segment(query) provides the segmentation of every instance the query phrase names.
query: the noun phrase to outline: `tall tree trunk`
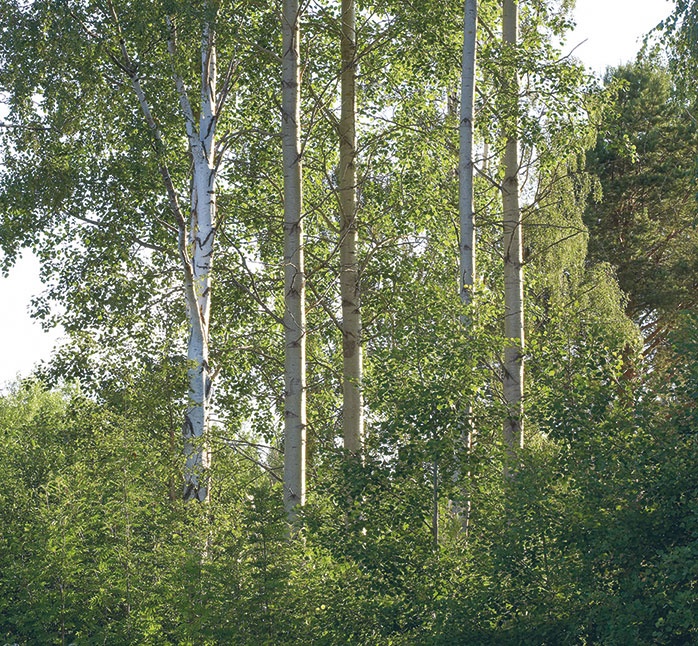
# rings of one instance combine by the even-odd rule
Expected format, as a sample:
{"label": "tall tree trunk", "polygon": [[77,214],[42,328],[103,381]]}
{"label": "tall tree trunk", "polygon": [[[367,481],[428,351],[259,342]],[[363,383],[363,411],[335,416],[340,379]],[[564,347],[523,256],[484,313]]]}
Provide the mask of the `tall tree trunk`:
{"label": "tall tree trunk", "polygon": [[284,0],[282,19],[283,43],[282,127],[284,182],[284,275],[285,385],[284,436],[284,505],[291,521],[295,518],[295,507],[305,503],[306,398],[305,311],[305,285],[302,210],[302,177],[300,123],[299,0]]}
{"label": "tall tree trunk", "polygon": [[[459,127],[459,198],[460,232],[460,295],[463,303],[469,305],[473,300],[476,278],[476,243],[474,213],[474,165],[473,156],[474,106],[476,75],[477,27],[478,7],[478,0],[464,0],[464,36],[462,58],[460,122]],[[462,441],[463,448],[469,458],[474,445],[475,430],[472,405],[468,405],[466,427]],[[470,481],[472,475],[468,469],[467,475],[465,509],[458,509],[466,536],[469,532],[471,508]],[[462,323],[468,327],[470,323],[465,317]]]}
{"label": "tall tree trunk", "polygon": [[[215,16],[210,16],[203,25],[201,45],[201,76],[199,118],[197,123],[183,79],[176,70],[177,38],[176,24],[168,19],[169,34],[168,47],[173,69],[173,76],[185,125],[189,149],[193,162],[193,175],[191,183],[189,224],[180,206],[177,193],[164,157],[165,144],[140,81],[137,67],[130,58],[123,37],[120,41],[123,63],[122,68],[129,76],[146,121],[155,139],[160,171],[168,196],[171,209],[177,223],[179,252],[183,270],[189,332],[187,357],[188,395],[183,427],[185,461],[183,498],[204,502],[208,496],[208,477],[209,455],[207,441],[211,392],[211,380],[209,362],[209,340],[211,277],[216,227],[216,129],[219,111],[223,108],[228,81],[222,96],[216,96],[217,67],[214,25]],[[119,21],[113,3],[109,0],[108,5],[117,28]]]}
{"label": "tall tree trunk", "polygon": [[214,249],[216,210],[216,168],[215,155],[217,63],[214,32],[211,23],[205,23],[202,35],[201,60],[201,98],[198,128],[194,122],[194,117],[181,79],[177,77],[181,103],[185,116],[193,161],[193,177],[191,193],[191,211],[186,254],[181,258],[185,264],[187,311],[189,321],[188,366],[189,394],[184,426],[185,453],[186,457],[184,498],[204,501],[208,495],[207,471],[209,464],[207,440],[211,391],[211,382],[209,362],[209,335],[211,292],[211,273]]}
{"label": "tall tree trunk", "polygon": [[478,5],[477,0],[465,0],[464,23],[464,38],[462,58],[461,93],[461,105],[459,135],[460,148],[459,163],[459,202],[460,224],[460,266],[461,272],[460,293],[463,303],[467,304],[471,303],[476,277],[476,257],[474,215],[473,165],[473,139],[476,51],[476,42]]}
{"label": "tall tree trunk", "polygon": [[361,455],[363,438],[362,366],[360,292],[359,280],[357,208],[356,137],[356,17],[354,0],[342,0],[341,31],[341,112],[339,126],[340,148],[339,174],[340,230],[340,283],[342,307],[343,385],[343,436],[345,449],[352,455]]}
{"label": "tall tree trunk", "polygon": [[511,113],[508,117],[504,161],[504,178],[502,188],[503,216],[503,241],[505,296],[505,335],[507,342],[505,347],[503,385],[504,400],[507,408],[503,431],[504,444],[507,451],[507,475],[516,466],[518,453],[523,444],[524,337],[523,270],[522,228],[519,198],[519,148],[518,133],[519,85],[518,74],[514,59],[518,37],[518,0],[503,0],[503,43],[511,66],[506,71],[507,78],[504,89]]}

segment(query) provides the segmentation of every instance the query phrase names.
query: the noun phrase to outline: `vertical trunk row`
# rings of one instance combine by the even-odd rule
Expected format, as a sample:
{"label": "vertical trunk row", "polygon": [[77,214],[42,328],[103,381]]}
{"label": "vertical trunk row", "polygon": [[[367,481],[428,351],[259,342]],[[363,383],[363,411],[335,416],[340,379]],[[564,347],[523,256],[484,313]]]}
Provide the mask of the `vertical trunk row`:
{"label": "vertical trunk row", "polygon": [[284,275],[285,387],[284,432],[284,504],[290,520],[294,518],[294,508],[305,503],[306,396],[305,315],[305,278],[303,244],[302,207],[302,179],[300,121],[299,0],[284,0],[282,19],[283,44],[282,117],[282,133],[284,184]]}
{"label": "vertical trunk row", "polygon": [[502,187],[504,276],[505,288],[505,336],[507,340],[504,359],[503,384],[504,400],[507,408],[503,431],[504,444],[507,451],[507,475],[515,467],[519,449],[523,447],[524,326],[523,293],[523,261],[521,216],[519,200],[519,173],[518,106],[519,82],[514,58],[518,37],[518,0],[503,0],[503,41],[510,65],[504,89],[511,114],[507,120],[507,127],[504,157],[504,178]]}
{"label": "vertical trunk row", "polygon": [[462,58],[461,97],[461,107],[459,131],[460,154],[459,159],[459,202],[460,224],[460,260],[461,278],[459,287],[462,302],[467,304],[471,303],[476,278],[473,175],[473,133],[476,59],[476,43],[478,4],[476,0],[465,0],[464,23],[464,38]]}
{"label": "vertical trunk row", "polygon": [[357,176],[355,163],[356,153],[356,17],[354,0],[342,0],[341,31],[341,112],[339,126],[340,148],[339,175],[340,237],[340,283],[342,307],[343,389],[343,436],[345,449],[352,455],[361,455],[363,435],[362,368],[360,293],[357,242],[358,238],[357,215]]}

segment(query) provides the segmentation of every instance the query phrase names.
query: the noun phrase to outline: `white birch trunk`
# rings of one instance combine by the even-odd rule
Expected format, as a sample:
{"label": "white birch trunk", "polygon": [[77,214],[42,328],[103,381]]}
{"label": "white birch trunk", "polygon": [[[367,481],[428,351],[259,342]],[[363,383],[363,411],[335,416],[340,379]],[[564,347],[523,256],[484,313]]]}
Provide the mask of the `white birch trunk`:
{"label": "white birch trunk", "polygon": [[[474,295],[476,279],[476,243],[474,213],[474,108],[476,73],[477,28],[478,6],[477,0],[464,0],[464,34],[462,58],[460,122],[459,127],[459,204],[460,226],[460,294],[462,302],[467,305],[471,304]],[[473,419],[473,409],[470,404],[467,409],[467,421],[461,446],[469,457],[474,446],[475,430]],[[467,481],[464,509],[456,506],[457,514],[461,517],[466,538],[469,533],[471,506],[470,486],[471,474],[469,470],[466,475]],[[463,324],[469,327],[470,321],[464,316]]]}
{"label": "white birch trunk", "polygon": [[343,388],[343,437],[345,449],[352,455],[361,455],[363,442],[362,352],[361,341],[362,330],[358,254],[356,145],[356,17],[354,0],[342,0],[341,29],[341,112],[339,126],[340,148],[339,174],[340,236],[340,284],[342,308]]}
{"label": "white birch trunk", "polygon": [[[504,359],[503,384],[504,400],[507,408],[503,431],[503,437],[508,456],[507,473],[516,465],[519,449],[523,447],[523,411],[524,355],[523,254],[521,216],[519,197],[519,143],[516,131],[518,127],[518,104],[519,84],[517,68],[511,67],[505,87],[511,109],[514,113],[509,121],[504,157],[504,178],[502,188],[503,214],[503,235],[505,306],[505,336],[507,340]],[[503,44],[512,55],[515,51],[518,38],[518,0],[503,0]]]}
{"label": "white birch trunk", "polygon": [[461,105],[459,135],[460,150],[459,163],[459,202],[460,224],[460,266],[461,270],[460,293],[462,301],[466,304],[471,303],[476,277],[476,259],[474,212],[473,167],[473,135],[476,57],[476,37],[478,6],[477,0],[465,0],[464,21],[464,38],[462,58],[461,97]]}
{"label": "white birch trunk", "polygon": [[188,379],[189,383],[188,402],[183,428],[186,462],[185,467],[184,500],[196,499],[202,503],[208,496],[207,472],[209,461],[207,442],[211,388],[208,348],[210,315],[211,273],[214,249],[216,210],[216,176],[215,153],[216,107],[216,52],[213,32],[208,24],[203,29],[201,53],[201,78],[200,115],[197,129],[183,84],[177,76],[180,93],[180,102],[188,125],[189,145],[193,160],[193,175],[191,193],[191,222],[186,243],[186,254],[181,254],[185,265],[187,308],[190,335],[188,346]]}
{"label": "white birch trunk", "polygon": [[[189,151],[194,165],[190,191],[190,215],[188,223],[179,203],[179,197],[165,160],[165,143],[138,74],[138,68],[129,56],[113,1],[107,0],[107,7],[120,38],[121,61],[118,66],[129,78],[145,119],[155,140],[159,169],[168,197],[170,208],[177,224],[179,253],[183,272],[189,332],[187,356],[188,395],[183,427],[185,462],[183,496],[185,500],[206,501],[209,492],[208,479],[209,455],[207,442],[212,384],[209,363],[209,335],[211,300],[211,278],[216,228],[216,126],[229,90],[235,62],[231,60],[222,91],[217,95],[217,59],[213,17],[208,13],[202,29],[199,120],[197,124],[184,80],[176,69],[177,37],[176,25],[167,17],[169,36],[167,44],[172,64],[173,76],[184,121]],[[215,9],[205,2],[205,11],[215,13]]]}
{"label": "white birch trunk", "polygon": [[[466,306],[472,303],[475,287],[476,275],[475,252],[475,214],[473,178],[473,129],[475,109],[475,71],[477,47],[477,0],[465,0],[463,23],[463,55],[461,61],[461,86],[458,169],[458,211],[460,215],[460,299]],[[466,474],[466,483],[465,500],[463,505],[452,502],[453,508],[461,521],[466,538],[470,530],[471,499],[470,494],[470,470]],[[461,449],[469,456],[472,452],[475,435],[475,426],[473,422],[473,408],[470,404],[467,409],[466,427],[461,438]],[[461,321],[467,328],[471,323],[465,315]],[[459,469],[454,476],[460,481],[461,474]]]}
{"label": "white birch trunk", "polygon": [[284,436],[284,505],[291,521],[295,518],[294,508],[305,503],[306,404],[305,307],[305,284],[302,211],[302,177],[300,121],[300,64],[299,59],[300,21],[298,0],[284,0],[282,19],[283,45],[282,127],[284,183],[284,275],[285,385]]}

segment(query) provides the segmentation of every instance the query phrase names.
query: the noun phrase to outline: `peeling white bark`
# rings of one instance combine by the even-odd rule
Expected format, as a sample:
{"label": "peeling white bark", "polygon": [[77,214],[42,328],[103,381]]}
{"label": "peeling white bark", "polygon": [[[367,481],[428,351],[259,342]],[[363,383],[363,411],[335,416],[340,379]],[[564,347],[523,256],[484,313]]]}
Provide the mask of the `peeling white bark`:
{"label": "peeling white bark", "polygon": [[361,339],[362,329],[358,253],[356,144],[356,19],[354,0],[342,0],[341,31],[341,112],[339,124],[340,151],[339,172],[340,240],[340,286],[342,306],[343,388],[343,436],[345,449],[352,455],[361,455],[363,442],[362,350]]}
{"label": "peeling white bark", "polygon": [[290,521],[294,520],[296,507],[305,503],[306,473],[306,364],[305,277],[303,244],[300,109],[300,16],[298,0],[284,0],[282,19],[283,45],[282,70],[282,135],[284,182],[284,305],[285,359],[284,443],[284,505]]}
{"label": "peeling white bark", "polygon": [[[182,111],[184,115],[190,150],[193,161],[190,225],[182,256],[185,266],[187,307],[190,335],[188,346],[188,379],[189,383],[188,402],[183,429],[186,459],[185,470],[184,498],[204,501],[208,495],[207,471],[209,464],[207,441],[211,392],[211,381],[209,361],[209,336],[211,289],[211,274],[214,251],[216,208],[216,164],[215,160],[216,104],[216,81],[217,73],[215,41],[211,25],[206,23],[202,31],[200,114],[198,126],[194,122],[194,115],[182,78],[174,71]],[[176,33],[173,26],[170,42],[170,50],[174,58]]]}
{"label": "peeling white bark", "polygon": [[166,148],[162,133],[154,117],[135,64],[129,56],[113,1],[107,0],[107,8],[119,36],[120,57],[109,54],[113,61],[129,78],[145,119],[155,140],[159,167],[176,225],[189,327],[188,356],[188,395],[183,427],[185,461],[184,478],[184,500],[206,501],[208,494],[208,477],[209,455],[207,445],[212,382],[209,360],[209,335],[211,308],[211,280],[216,234],[216,177],[220,153],[216,143],[216,127],[231,86],[236,62],[231,60],[225,75],[222,90],[217,91],[217,58],[214,26],[216,18],[215,6],[204,3],[205,16],[200,47],[200,91],[198,124],[183,77],[177,71],[177,31],[175,22],[166,17],[169,34],[167,45],[193,169],[189,198],[190,208],[189,219],[185,216],[165,159]]}

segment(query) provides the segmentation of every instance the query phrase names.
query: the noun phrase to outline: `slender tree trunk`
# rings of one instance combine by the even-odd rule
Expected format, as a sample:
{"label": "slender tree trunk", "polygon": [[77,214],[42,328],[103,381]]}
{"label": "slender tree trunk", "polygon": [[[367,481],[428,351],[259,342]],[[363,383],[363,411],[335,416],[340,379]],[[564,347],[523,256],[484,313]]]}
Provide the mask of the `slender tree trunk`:
{"label": "slender tree trunk", "polygon": [[362,330],[358,254],[356,149],[356,20],[354,0],[342,0],[341,33],[341,112],[339,126],[340,148],[339,176],[340,226],[340,282],[342,306],[343,358],[343,429],[344,447],[351,455],[361,455],[363,440],[362,361],[361,334]]}
{"label": "slender tree trunk", "polygon": [[502,188],[503,214],[503,241],[505,296],[505,336],[507,340],[504,359],[503,389],[504,399],[507,408],[503,431],[504,443],[508,454],[507,475],[516,466],[519,449],[523,447],[524,343],[523,262],[521,214],[519,200],[519,173],[518,106],[519,83],[517,70],[513,60],[518,38],[518,0],[503,0],[503,41],[506,51],[512,58],[505,89],[507,101],[512,113],[508,120],[504,158],[504,178]]}
{"label": "slender tree trunk", "polygon": [[187,355],[188,396],[183,426],[185,462],[183,496],[185,500],[206,501],[209,492],[208,473],[209,462],[208,437],[212,381],[209,363],[209,335],[211,304],[211,279],[216,233],[216,183],[219,151],[216,146],[216,132],[219,118],[228,95],[236,62],[231,59],[220,93],[217,89],[217,57],[215,34],[216,6],[204,3],[205,18],[203,23],[200,51],[200,91],[197,120],[184,80],[177,69],[177,27],[173,19],[165,17],[169,31],[167,46],[172,66],[172,73],[183,119],[193,170],[190,192],[190,210],[188,218],[182,208],[166,160],[166,148],[162,133],[142,85],[137,66],[130,57],[122,34],[118,15],[112,0],[107,0],[107,7],[119,36],[121,59],[118,67],[128,76],[146,122],[154,139],[159,168],[178,233],[178,247],[184,279],[185,295],[189,332]]}
{"label": "slender tree trunk", "polygon": [[284,503],[290,520],[294,519],[296,506],[305,503],[306,396],[305,315],[305,285],[302,214],[302,177],[300,123],[299,0],[284,0],[282,20],[283,45],[282,127],[284,182],[284,281],[285,307],[284,314],[285,348]]}
{"label": "slender tree trunk", "polygon": [[465,0],[464,23],[464,38],[462,60],[461,93],[461,107],[459,133],[460,146],[459,167],[460,256],[461,279],[460,284],[460,293],[462,301],[466,304],[471,303],[476,277],[476,257],[474,215],[473,162],[473,139],[476,51],[476,36],[478,5],[477,0]]}
{"label": "slender tree trunk", "polygon": [[436,458],[432,464],[432,535],[433,547],[436,551],[439,546],[439,479],[438,462]]}
{"label": "slender tree trunk", "polygon": [[[477,27],[478,7],[478,0],[464,0],[464,34],[462,60],[460,116],[459,135],[459,203],[460,225],[460,295],[463,303],[468,305],[473,301],[476,279],[476,243],[474,213],[474,165],[473,156],[474,106],[476,75]],[[469,459],[474,445],[475,430],[472,405],[468,405],[466,426],[462,440],[462,447]],[[469,532],[471,509],[471,497],[470,493],[471,473],[468,469],[464,508],[456,507],[461,520],[466,537]],[[462,323],[467,327],[471,322],[464,317]]]}
{"label": "slender tree trunk", "polygon": [[[201,58],[201,91],[198,125],[194,121],[194,115],[181,77],[175,75],[182,109],[186,120],[190,151],[193,159],[190,224],[185,249],[182,249],[182,260],[185,266],[185,282],[189,323],[188,364],[189,393],[183,430],[186,456],[184,498],[204,501],[208,495],[207,471],[209,466],[208,440],[211,381],[209,362],[209,335],[211,292],[211,274],[214,250],[216,211],[216,168],[215,155],[217,63],[214,32],[210,23],[205,23],[202,35]],[[173,34],[172,49],[176,46]],[[186,233],[180,229],[180,238]]]}

